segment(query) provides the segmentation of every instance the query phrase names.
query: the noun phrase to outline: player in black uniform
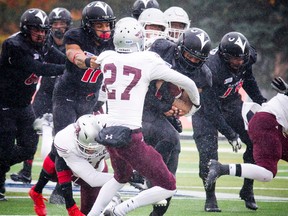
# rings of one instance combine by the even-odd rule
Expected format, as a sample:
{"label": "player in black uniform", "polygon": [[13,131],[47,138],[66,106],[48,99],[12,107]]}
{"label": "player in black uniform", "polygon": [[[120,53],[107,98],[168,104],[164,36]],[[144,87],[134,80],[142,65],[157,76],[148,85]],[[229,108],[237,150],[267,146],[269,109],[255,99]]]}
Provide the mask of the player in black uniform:
{"label": "player in black uniform", "polygon": [[138,20],[138,19],[140,15],[145,9],[150,8],[155,8],[159,9],[159,2],[158,4],[157,0],[136,0],[133,5],[132,8],[132,17],[133,17]]}
{"label": "player in black uniform", "polygon": [[[34,124],[34,129],[42,131],[42,138],[41,155],[43,159],[45,158],[50,151],[53,137],[52,106],[52,96],[55,83],[57,76],[52,76],[48,77],[42,76],[44,77],[40,77],[39,81],[41,83],[32,103],[33,107],[36,117]],[[44,47],[44,62],[51,63],[60,64],[64,65],[66,60],[65,49],[63,42],[64,33],[70,28],[72,21],[71,13],[67,9],[63,8],[54,8],[48,16],[49,20],[50,30],[46,39]],[[19,181],[25,183],[30,183],[32,179],[31,174],[32,165],[33,159],[24,161],[23,165],[23,169],[16,173],[11,174],[11,179],[15,181]]]}
{"label": "player in black uniform", "polygon": [[[154,42],[151,47],[150,50],[158,53],[164,60],[170,64],[172,68],[192,79],[196,84],[199,89],[211,88],[211,71],[203,64],[205,61],[211,48],[211,42],[207,33],[201,29],[196,28],[192,28],[185,31],[177,44],[171,41],[164,39],[159,39]],[[170,90],[161,87],[159,91],[163,94],[162,99],[162,105],[154,99],[155,92],[157,91],[155,85],[150,85],[146,97],[144,108],[142,128],[145,141],[149,144],[154,146],[157,151],[162,155],[164,161],[167,165],[168,168],[175,176],[177,171],[179,155],[181,149],[179,136],[178,132],[181,132],[182,128],[181,122],[177,117],[173,116],[167,118],[163,113],[170,110],[172,102],[169,95],[165,96]],[[167,199],[167,206],[154,206],[153,211],[149,216],[155,216],[164,215],[168,208],[171,199]]]}
{"label": "player in black uniform", "polygon": [[[209,171],[207,166],[210,159],[218,160],[218,131],[226,137],[232,146],[234,152],[241,148],[241,141],[246,144],[246,150],[243,157],[245,163],[254,163],[252,151],[252,144],[245,129],[241,111],[243,102],[238,90],[242,87],[253,101],[261,105],[266,100],[260,92],[257,84],[252,72],[252,66],[256,61],[256,52],[254,48],[250,46],[248,41],[244,35],[238,32],[231,32],[224,35],[219,45],[218,49],[212,50],[206,63],[212,72],[213,82],[213,91],[206,92],[201,94],[202,104],[202,108],[193,116],[192,121],[194,137],[199,153],[199,162],[200,176],[205,186],[205,180]],[[240,192],[240,196],[245,202],[247,208],[254,210],[258,208],[255,201],[253,191],[253,180],[245,179],[243,186]],[[206,196],[205,211],[212,212],[217,212],[221,211],[218,207],[215,192],[215,183],[210,190],[206,190]]]}
{"label": "player in black uniform", "polygon": [[3,42],[0,63],[1,72],[0,87],[0,176],[0,200],[5,200],[5,185],[6,173],[10,170],[10,166],[32,158],[36,150],[38,141],[38,136],[32,127],[35,117],[31,103],[32,97],[36,89],[36,85],[38,80],[38,76],[55,76],[63,73],[65,66],[47,63],[43,64],[43,56],[42,49],[49,26],[48,23],[48,18],[45,12],[39,9],[33,8],[24,12],[20,19],[20,32],[11,36]]}
{"label": "player in black uniform", "polygon": [[[93,108],[98,98],[98,92],[102,82],[103,76],[100,70],[96,68],[95,59],[103,50],[114,50],[113,40],[111,40],[116,18],[110,6],[104,2],[100,1],[93,1],[85,6],[82,12],[82,22],[81,27],[69,29],[64,36],[64,42],[66,50],[66,57],[68,58],[66,62],[66,68],[63,75],[58,79],[53,92],[53,113],[54,131],[57,133],[68,125],[76,121],[76,119],[85,114],[89,114],[93,112]],[[60,190],[56,190],[60,193]],[[63,203],[63,198],[61,203]]]}

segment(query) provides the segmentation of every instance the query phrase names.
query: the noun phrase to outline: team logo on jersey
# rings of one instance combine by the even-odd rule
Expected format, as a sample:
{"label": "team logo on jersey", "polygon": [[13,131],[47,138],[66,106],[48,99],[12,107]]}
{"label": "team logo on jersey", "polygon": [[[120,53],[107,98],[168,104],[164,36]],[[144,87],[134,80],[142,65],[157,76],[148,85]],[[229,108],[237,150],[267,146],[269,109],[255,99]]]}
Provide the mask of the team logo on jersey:
{"label": "team logo on jersey", "polygon": [[45,26],[45,21],[47,18],[47,16],[46,15],[42,15],[44,14],[40,12],[42,11],[40,11],[34,16],[37,17],[42,21],[42,25]]}
{"label": "team logo on jersey", "polygon": [[55,18],[56,19],[60,19],[61,18],[60,13],[64,10],[60,8],[57,8],[52,11],[55,13],[54,19]]}
{"label": "team logo on jersey", "polygon": [[207,43],[209,42],[208,38],[206,41],[205,39],[205,35],[202,31],[202,33],[195,35],[200,39],[201,43],[201,51],[206,44]]}
{"label": "team logo on jersey", "polygon": [[34,58],[35,60],[40,59],[40,55],[38,53],[34,53]]}
{"label": "team logo on jersey", "polygon": [[233,78],[231,77],[229,78],[228,78],[224,80],[224,84],[227,84],[232,82],[233,80]]}
{"label": "team logo on jersey", "polygon": [[[238,37],[234,44],[239,46],[241,48],[243,55],[245,51],[245,49],[247,42],[246,40],[244,41],[243,42],[239,36]],[[229,41],[232,42],[237,38],[228,38]]]}

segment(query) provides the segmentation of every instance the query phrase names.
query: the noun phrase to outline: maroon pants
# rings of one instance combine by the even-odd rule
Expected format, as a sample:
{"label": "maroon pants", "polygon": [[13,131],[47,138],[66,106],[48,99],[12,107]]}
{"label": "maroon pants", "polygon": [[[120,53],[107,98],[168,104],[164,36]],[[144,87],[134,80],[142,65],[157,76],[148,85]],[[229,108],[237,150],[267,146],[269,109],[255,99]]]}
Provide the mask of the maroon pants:
{"label": "maroon pants", "polygon": [[153,186],[159,186],[166,189],[171,190],[176,190],[176,181],[174,175],[169,171],[167,167],[163,161],[162,156],[152,147],[148,145],[144,142],[142,131],[137,133],[132,133],[132,138],[130,143],[123,147],[119,148],[109,147],[107,148],[109,152],[112,166],[114,170],[114,177],[117,181],[121,183],[125,183],[129,181],[132,175],[132,170],[137,170],[141,175],[146,177],[151,182]]}
{"label": "maroon pants", "polygon": [[269,170],[273,173],[274,177],[277,173],[277,165],[279,160],[282,159],[288,162],[288,137],[285,137],[282,132],[282,126],[276,121],[276,117],[270,113],[262,112],[257,112],[249,122],[248,131],[250,138],[253,143],[253,156],[256,164]]}

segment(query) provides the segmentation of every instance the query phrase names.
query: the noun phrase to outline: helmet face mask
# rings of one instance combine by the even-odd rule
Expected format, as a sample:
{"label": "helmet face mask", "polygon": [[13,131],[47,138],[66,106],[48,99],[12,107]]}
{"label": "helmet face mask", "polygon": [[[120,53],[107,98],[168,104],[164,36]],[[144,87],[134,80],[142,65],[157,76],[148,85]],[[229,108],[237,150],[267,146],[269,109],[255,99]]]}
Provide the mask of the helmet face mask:
{"label": "helmet face mask", "polygon": [[49,23],[51,27],[51,32],[53,37],[54,37],[61,40],[64,36],[64,34],[70,27],[72,23],[72,19],[71,14],[67,9],[58,7],[59,8],[54,8],[50,13],[48,17],[49,17]]}
{"label": "helmet face mask", "polygon": [[211,49],[211,41],[208,35],[204,30],[197,28],[193,28],[186,30],[181,36],[178,41],[179,59],[179,63],[181,67],[187,70],[193,70],[197,68],[201,67],[208,57],[208,55]]}
{"label": "helmet face mask", "polygon": [[227,64],[227,65],[233,72],[237,72],[240,69],[245,66],[246,63],[248,63],[250,53],[249,48],[250,46],[248,41],[244,35],[238,32],[229,32],[223,36],[219,45],[219,52],[223,59]]}
{"label": "helmet face mask", "polygon": [[[101,44],[106,42],[112,38],[113,32],[114,31],[116,16],[115,18],[114,13],[110,6],[106,3],[101,1],[94,1],[85,6],[82,12],[82,25],[85,31],[92,36],[95,40],[97,42]],[[104,31],[98,35],[95,31],[94,26],[100,23],[108,23],[110,27],[109,31]]]}
{"label": "helmet face mask", "polygon": [[127,17],[119,20],[116,24],[115,31],[113,39],[114,46],[116,51],[122,53],[129,53],[134,52],[143,51],[144,49],[145,34],[144,29],[140,23],[135,19],[131,17]]}
{"label": "helmet face mask", "polygon": [[43,46],[46,36],[47,33],[49,29],[48,17],[46,13],[40,9],[35,8],[31,8],[31,9],[26,10],[22,15],[20,19],[20,30],[23,35],[29,39],[34,46],[39,47]]}
{"label": "helmet face mask", "polygon": [[132,8],[132,17],[133,17],[138,20],[139,17],[144,10],[150,8],[154,8],[159,9],[159,2],[158,4],[157,0],[136,0],[133,5]]}
{"label": "helmet face mask", "polygon": [[101,122],[98,120],[97,116],[91,115],[87,114],[89,115],[84,115],[82,116],[76,121],[75,126],[75,138],[77,145],[76,145],[79,152],[83,157],[88,158],[93,158],[98,156],[105,148],[104,146],[97,143],[95,139],[102,128]]}
{"label": "helmet face mask", "polygon": [[168,34],[167,35],[168,22],[164,14],[161,10],[154,8],[149,8],[142,12],[138,20],[145,30],[146,43],[145,48],[149,48],[154,41],[159,38],[167,38]]}
{"label": "helmet face mask", "polygon": [[176,42],[177,42],[178,38],[190,27],[190,21],[188,15],[185,10],[184,11],[181,7],[177,7],[173,6],[173,7],[168,8],[164,13],[168,22],[168,38],[173,41]]}

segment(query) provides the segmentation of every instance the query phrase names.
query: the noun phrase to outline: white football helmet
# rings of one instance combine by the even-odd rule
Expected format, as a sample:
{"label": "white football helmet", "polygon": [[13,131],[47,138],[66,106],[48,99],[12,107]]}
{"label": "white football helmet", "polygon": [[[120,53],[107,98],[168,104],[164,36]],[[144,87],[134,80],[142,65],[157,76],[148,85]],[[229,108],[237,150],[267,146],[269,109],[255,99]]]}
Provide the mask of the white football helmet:
{"label": "white football helmet", "polygon": [[144,49],[145,34],[144,29],[139,22],[135,19],[131,17],[126,17],[121,19],[116,23],[113,41],[115,48],[116,51],[122,53],[129,53],[134,52],[143,51]]}
{"label": "white football helmet", "polygon": [[[182,35],[182,33],[190,27],[190,22],[189,17],[185,10],[183,8],[174,6],[169,8],[164,12],[164,13],[168,22],[168,38],[173,41],[176,42],[177,42],[178,38]],[[173,23],[179,23],[184,24],[183,27],[184,27],[183,29],[172,27]]]}
{"label": "white football helmet", "polygon": [[[157,39],[160,38],[167,38],[168,34],[167,30],[168,28],[168,21],[165,16],[163,12],[159,9],[155,8],[148,8],[141,13],[138,20],[144,28],[145,30],[146,43],[145,46],[146,48],[150,46],[147,45],[148,41],[150,45]],[[149,26],[156,26],[160,28],[161,29],[154,29],[153,27],[151,30]]]}
{"label": "white football helmet", "polygon": [[79,152],[83,157],[88,158],[92,158],[96,157],[98,153],[102,152],[105,148],[104,146],[96,142],[95,138],[99,135],[98,134],[102,128],[102,124],[97,116],[88,114],[82,116],[76,121],[75,126],[75,139],[77,143],[77,147]]}

